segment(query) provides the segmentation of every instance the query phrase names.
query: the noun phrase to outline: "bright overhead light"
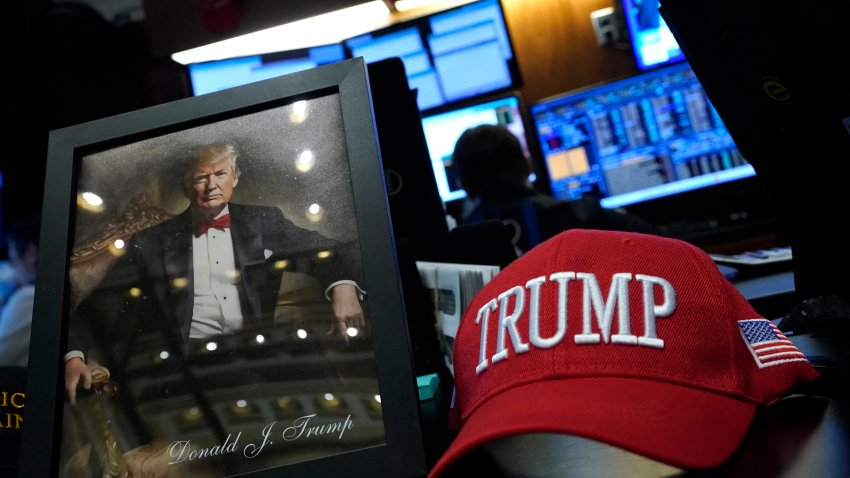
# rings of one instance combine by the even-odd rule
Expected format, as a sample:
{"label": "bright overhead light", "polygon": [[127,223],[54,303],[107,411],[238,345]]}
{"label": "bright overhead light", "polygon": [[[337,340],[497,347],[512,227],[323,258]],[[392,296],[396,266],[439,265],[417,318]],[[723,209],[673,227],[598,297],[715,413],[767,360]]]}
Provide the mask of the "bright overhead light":
{"label": "bright overhead light", "polygon": [[77,205],[83,209],[92,212],[102,212],[104,209],[104,202],[102,198],[96,194],[91,192],[83,192],[78,195],[77,200]]}
{"label": "bright overhead light", "polygon": [[86,202],[92,206],[99,206],[103,205],[103,201],[101,197],[94,193],[90,192],[83,192],[81,195]]}
{"label": "bright overhead light", "polygon": [[290,119],[293,123],[298,124],[302,123],[306,119],[307,115],[307,102],[304,100],[300,100],[293,103],[291,108],[290,115]]}
{"label": "bright overhead light", "polygon": [[394,7],[397,12],[402,14],[395,17],[395,21],[404,21],[408,19],[430,14],[470,3],[476,0],[395,0]]}
{"label": "bright overhead light", "polygon": [[[310,171],[313,167],[315,163],[315,157],[312,151],[308,149],[302,152],[298,157],[295,162],[295,166],[298,171],[302,172],[306,172]],[[312,212],[312,205],[311,210]]]}
{"label": "bright overhead light", "polygon": [[401,12],[410,10],[434,3],[437,3],[438,0],[397,0],[394,5],[397,10]]}
{"label": "bright overhead light", "polygon": [[323,14],[252,33],[172,54],[171,59],[184,65],[206,61],[304,48],[332,43],[339,43],[345,39],[366,33],[391,25],[392,18],[386,4],[381,0],[373,0],[366,3]]}
{"label": "bright overhead light", "polygon": [[307,208],[306,217],[310,222],[318,222],[322,220],[323,216],[323,208],[319,205],[314,203]]}

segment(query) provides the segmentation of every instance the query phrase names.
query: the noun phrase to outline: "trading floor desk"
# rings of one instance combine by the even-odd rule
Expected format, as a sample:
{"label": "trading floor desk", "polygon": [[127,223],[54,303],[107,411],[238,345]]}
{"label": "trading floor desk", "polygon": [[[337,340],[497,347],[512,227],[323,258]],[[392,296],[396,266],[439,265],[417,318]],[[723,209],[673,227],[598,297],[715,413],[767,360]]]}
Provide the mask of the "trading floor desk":
{"label": "trading floor desk", "polygon": [[[829,338],[808,334],[790,337],[801,350],[808,355],[821,374],[821,378],[783,399],[758,411],[748,433],[732,458],[718,468],[697,471],[679,469],[603,443],[574,436],[538,433],[502,439],[483,446],[460,461],[447,476],[454,477],[480,476],[521,478],[554,477],[776,477],[850,477],[850,394],[840,388],[850,382],[850,370],[847,358],[850,341],[842,338]],[[423,420],[429,454],[429,467],[433,465],[451,438],[439,429],[446,425],[445,415],[451,395],[451,384],[446,381],[434,399],[422,402]],[[787,271],[733,282],[747,299],[769,306],[771,300],[789,304],[793,295],[793,273]]]}

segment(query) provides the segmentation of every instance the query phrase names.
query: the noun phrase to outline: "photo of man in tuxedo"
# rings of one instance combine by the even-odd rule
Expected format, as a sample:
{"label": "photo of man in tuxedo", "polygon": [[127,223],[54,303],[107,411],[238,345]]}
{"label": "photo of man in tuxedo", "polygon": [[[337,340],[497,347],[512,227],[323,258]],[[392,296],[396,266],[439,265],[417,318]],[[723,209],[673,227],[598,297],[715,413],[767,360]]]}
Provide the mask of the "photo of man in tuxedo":
{"label": "photo of man in tuxedo", "polygon": [[[373,184],[379,164],[356,144],[369,136],[350,136],[340,95],[332,90],[318,94],[231,115],[213,116],[91,146],[74,157],[72,188],[76,201],[68,219],[62,294],[62,318],[56,331],[63,360],[59,378],[62,404],[58,476],[134,476],[198,478],[230,476],[324,458],[387,443],[384,405],[397,402],[379,376],[385,365],[378,359],[388,331],[406,317],[389,305],[399,285],[394,275],[386,273],[394,248],[374,246],[392,238],[380,219],[388,214],[384,192]],[[313,429],[345,431],[341,433],[312,433]],[[304,434],[281,434],[305,426]]]}
{"label": "photo of man in tuxedo", "polygon": [[[102,282],[131,285],[144,303],[144,322],[157,321],[175,348],[186,350],[187,344],[239,331],[246,325],[273,321],[283,271],[295,269],[304,270],[316,279],[332,305],[334,320],[333,329],[347,343],[349,328],[365,327],[364,313],[360,301],[366,292],[360,287],[350,245],[330,239],[317,232],[302,228],[285,218],[279,207],[231,203],[231,198],[241,176],[236,147],[224,143],[200,147],[189,161],[181,179],[182,191],[190,205],[182,213],[135,234],[126,246],[126,251]],[[85,325],[72,325],[69,335],[69,351],[65,357],[65,386],[70,402],[75,403],[78,388],[91,389],[93,377],[83,349],[91,346],[90,330],[96,322],[85,315],[96,313],[98,304],[91,305],[98,295],[96,291],[77,308],[75,315],[88,321]]]}

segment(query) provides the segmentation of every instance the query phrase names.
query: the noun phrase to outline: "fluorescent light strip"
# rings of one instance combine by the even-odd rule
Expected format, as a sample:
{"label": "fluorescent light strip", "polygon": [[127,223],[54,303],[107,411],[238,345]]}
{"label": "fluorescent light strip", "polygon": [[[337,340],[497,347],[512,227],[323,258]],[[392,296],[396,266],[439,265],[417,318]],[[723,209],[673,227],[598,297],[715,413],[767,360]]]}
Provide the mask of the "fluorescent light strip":
{"label": "fluorescent light strip", "polygon": [[389,10],[382,0],[374,0],[366,3],[289,23],[268,29],[172,54],[171,59],[185,65],[193,63],[250,55],[297,49],[333,43],[338,43],[345,39],[386,27],[393,23]]}
{"label": "fluorescent light strip", "polygon": [[251,55],[298,49],[341,42],[346,39],[374,31],[390,25],[472,2],[476,0],[399,0],[394,4],[398,11],[391,14],[383,0],[374,0],[366,3],[297,21],[264,30],[172,54],[171,59],[185,65],[193,63]]}
{"label": "fluorescent light strip", "polygon": [[429,4],[436,3],[436,0],[397,0],[394,4],[395,8],[400,12],[408,11],[417,8],[424,6]]}

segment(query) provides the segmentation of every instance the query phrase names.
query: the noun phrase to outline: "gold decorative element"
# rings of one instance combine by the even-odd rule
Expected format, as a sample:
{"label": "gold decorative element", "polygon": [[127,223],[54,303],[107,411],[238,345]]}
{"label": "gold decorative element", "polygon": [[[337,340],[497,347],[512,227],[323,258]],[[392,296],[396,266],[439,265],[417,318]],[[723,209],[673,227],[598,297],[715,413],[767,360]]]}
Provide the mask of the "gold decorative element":
{"label": "gold decorative element", "polygon": [[150,198],[145,192],[132,199],[123,214],[115,221],[111,222],[104,227],[99,238],[89,243],[73,249],[70,260],[72,264],[90,259],[109,249],[110,245],[114,244],[116,240],[127,240],[137,232],[160,223],[173,216],[166,211],[153,204]]}
{"label": "gold decorative element", "polygon": [[77,247],[72,251],[70,259],[69,277],[71,286],[71,294],[72,308],[76,307],[101,281],[118,257],[123,254],[124,248],[120,249],[121,253],[116,254],[116,241],[122,241],[126,242],[137,232],[160,223],[173,216],[170,213],[155,205],[147,194],[142,193],[131,200],[122,215],[102,228],[102,232],[95,240]]}
{"label": "gold decorative element", "polygon": [[99,365],[95,365],[90,367],[91,372],[92,376],[93,385],[98,389],[103,389],[108,383],[110,378],[110,374],[109,370],[105,367]]}

